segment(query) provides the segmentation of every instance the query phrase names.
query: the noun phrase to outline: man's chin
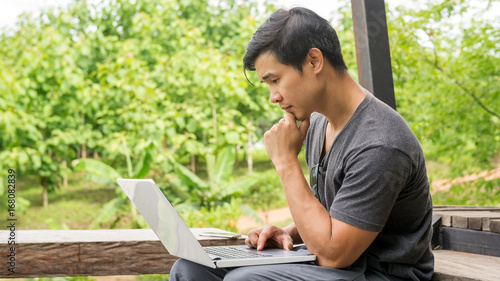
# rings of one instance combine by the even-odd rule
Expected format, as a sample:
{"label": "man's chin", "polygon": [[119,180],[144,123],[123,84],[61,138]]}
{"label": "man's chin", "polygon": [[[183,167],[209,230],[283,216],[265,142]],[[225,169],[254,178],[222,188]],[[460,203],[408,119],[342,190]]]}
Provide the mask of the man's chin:
{"label": "man's chin", "polygon": [[306,117],[301,115],[296,115],[294,112],[293,114],[295,117],[296,121],[300,121],[301,122],[306,119],[307,119]]}
{"label": "man's chin", "polygon": [[300,115],[295,115],[294,113],[294,115],[296,119],[296,121],[300,121],[301,122],[309,118],[311,116],[309,115],[304,115],[306,116]]}

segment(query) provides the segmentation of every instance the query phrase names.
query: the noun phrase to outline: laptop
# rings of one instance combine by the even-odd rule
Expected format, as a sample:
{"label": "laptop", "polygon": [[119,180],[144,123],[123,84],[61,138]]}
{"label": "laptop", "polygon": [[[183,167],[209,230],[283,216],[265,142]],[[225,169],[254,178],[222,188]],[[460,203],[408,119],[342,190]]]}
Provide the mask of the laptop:
{"label": "laptop", "polygon": [[316,260],[316,256],[311,254],[304,246],[299,246],[295,247],[291,250],[275,249],[270,248],[258,251],[245,245],[231,246],[222,246],[202,247],[192,232],[184,222],[153,180],[149,179],[117,179],[118,183],[139,211],[170,254],[212,268],[220,268],[256,265],[286,263],[307,262]]}

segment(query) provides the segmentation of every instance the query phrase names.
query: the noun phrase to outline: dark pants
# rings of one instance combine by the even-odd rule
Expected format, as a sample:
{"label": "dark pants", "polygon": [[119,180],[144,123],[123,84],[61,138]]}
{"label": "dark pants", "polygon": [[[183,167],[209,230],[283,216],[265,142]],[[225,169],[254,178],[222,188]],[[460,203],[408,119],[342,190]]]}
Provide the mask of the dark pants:
{"label": "dark pants", "polygon": [[369,270],[373,268],[371,266],[367,271],[367,259],[362,257],[347,269],[338,269],[323,267],[310,263],[277,264],[271,265],[263,265],[221,269],[213,269],[180,258],[174,265],[170,273],[170,281],[185,281],[196,280],[209,281],[213,280],[222,281],[248,281],[253,280],[257,281],[266,280],[302,280],[306,281],[317,280],[354,280],[358,281],[369,280],[391,280],[383,272],[375,270]]}

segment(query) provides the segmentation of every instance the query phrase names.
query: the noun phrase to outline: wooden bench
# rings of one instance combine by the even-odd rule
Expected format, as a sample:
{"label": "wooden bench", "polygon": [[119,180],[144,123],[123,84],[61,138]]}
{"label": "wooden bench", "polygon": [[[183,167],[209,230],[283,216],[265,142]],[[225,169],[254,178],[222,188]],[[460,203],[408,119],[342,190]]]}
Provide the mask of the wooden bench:
{"label": "wooden bench", "polygon": [[[15,273],[9,272],[8,255],[12,246],[7,243],[11,231],[0,231],[0,258],[2,266],[0,278],[54,277],[59,276],[100,276],[121,275],[164,274],[169,272],[172,265],[177,258],[169,254],[155,235],[150,229],[128,229],[124,230],[24,230],[16,231],[15,260]],[[495,257],[442,250],[436,250],[435,254],[436,260],[436,272],[434,280],[497,280],[500,275],[500,257]],[[216,229],[191,229],[203,246],[214,246],[244,244],[244,239],[231,239],[202,237],[197,234],[203,231],[216,231]]]}

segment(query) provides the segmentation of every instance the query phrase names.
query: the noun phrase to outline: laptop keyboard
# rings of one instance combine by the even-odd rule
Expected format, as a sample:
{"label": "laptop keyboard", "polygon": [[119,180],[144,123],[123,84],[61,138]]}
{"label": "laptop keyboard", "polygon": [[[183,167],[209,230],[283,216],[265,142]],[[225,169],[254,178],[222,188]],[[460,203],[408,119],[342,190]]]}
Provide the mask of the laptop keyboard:
{"label": "laptop keyboard", "polygon": [[243,249],[232,247],[207,247],[203,249],[209,254],[222,257],[224,258],[233,259],[251,258],[266,257],[272,257],[273,255],[247,251]]}

